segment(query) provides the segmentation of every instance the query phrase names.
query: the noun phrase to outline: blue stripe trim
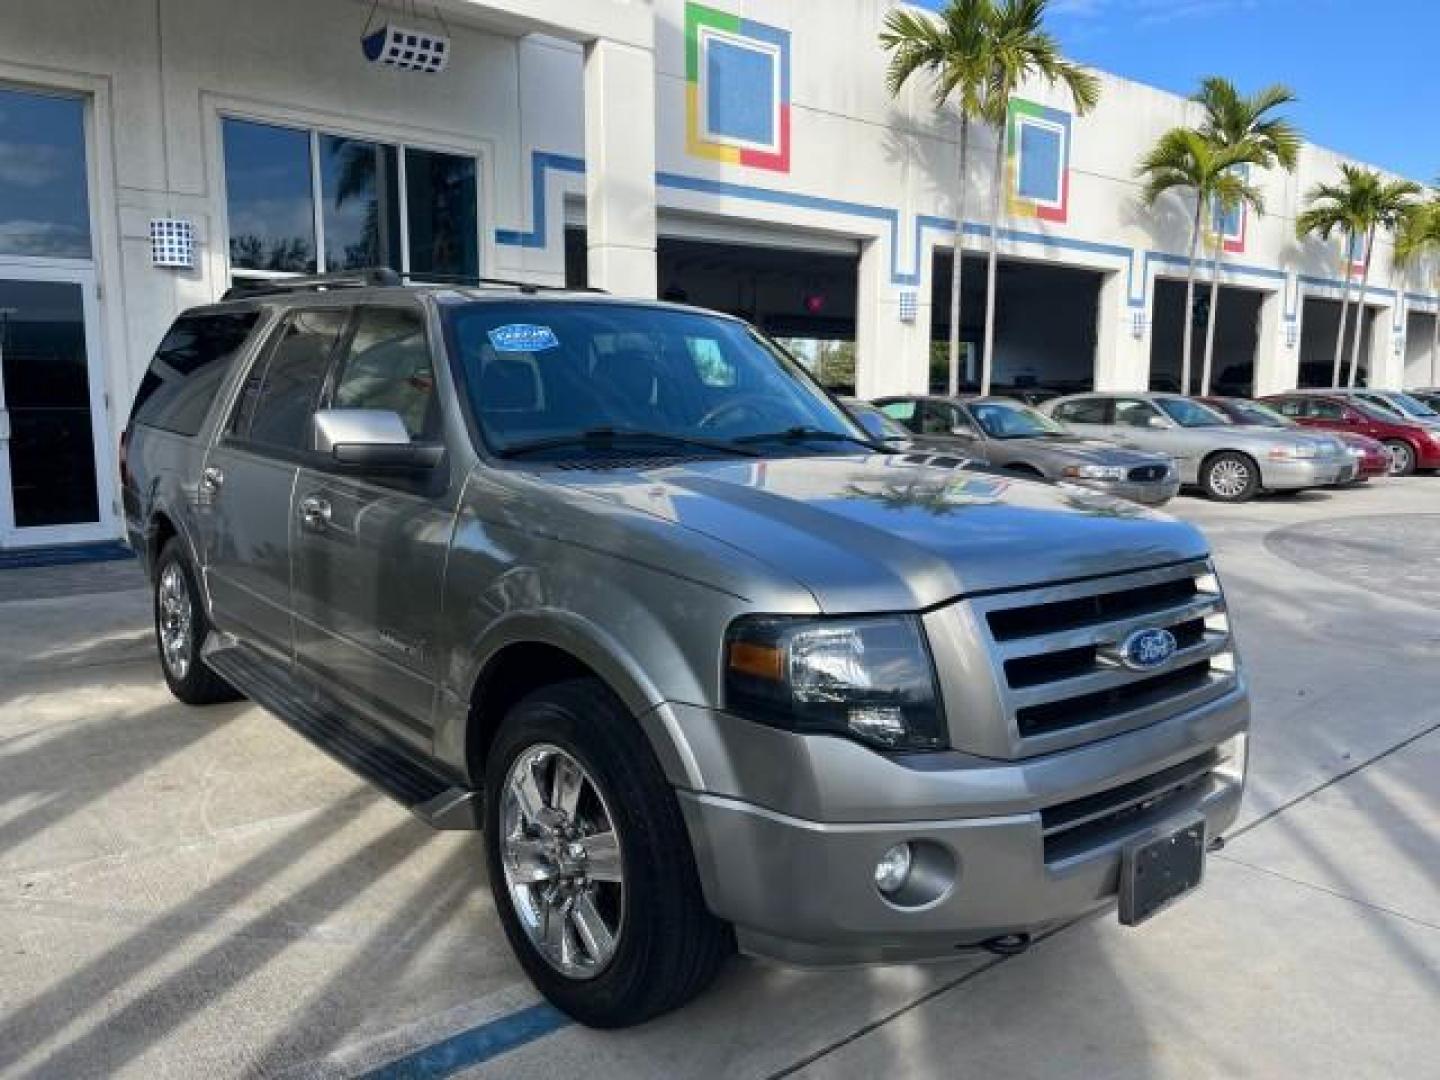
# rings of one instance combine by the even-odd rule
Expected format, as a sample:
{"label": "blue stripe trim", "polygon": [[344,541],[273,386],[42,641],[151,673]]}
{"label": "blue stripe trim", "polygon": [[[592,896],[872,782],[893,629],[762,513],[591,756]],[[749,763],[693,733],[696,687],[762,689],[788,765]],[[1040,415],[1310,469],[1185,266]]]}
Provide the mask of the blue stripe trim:
{"label": "blue stripe trim", "polygon": [[131,559],[135,555],[128,547],[117,541],[97,543],[0,550],[0,570],[9,569],[32,568]]}
{"label": "blue stripe trim", "polygon": [[365,1074],[365,1080],[437,1080],[482,1063],[551,1034],[571,1024],[570,1018],[548,1004],[539,1004],[498,1018],[416,1051]]}
{"label": "blue stripe trim", "polygon": [[[948,234],[954,232],[954,220],[920,213],[914,221],[911,269],[900,268],[901,213],[894,208],[662,171],[654,178],[660,187],[840,215],[881,222],[888,231],[891,255],[890,281],[897,286],[918,286],[923,276],[918,262],[926,229]],[[1127,302],[1131,308],[1145,308],[1152,264],[1187,266],[1188,256],[1160,250],[1139,250],[1121,245],[1056,236],[1045,233],[1001,227],[999,238],[1016,243],[1101,255],[1126,261]],[[534,150],[531,168],[532,227],[530,231],[496,229],[495,240],[498,245],[536,249],[547,247],[546,192],[549,170],[584,175],[583,158]],[[1285,320],[1294,321],[1297,316],[1301,284],[1327,288],[1344,288],[1343,280],[1296,274],[1295,296],[1285,295]],[[1223,260],[1221,265],[1230,273],[1289,284],[1290,276],[1282,270]],[[966,221],[965,235],[988,238],[991,230],[987,224]],[[1379,286],[1368,286],[1367,294],[1394,299],[1397,291]],[[1411,294],[1406,296],[1422,303],[1440,304],[1440,295]],[[1196,267],[1208,270],[1214,267],[1214,259],[1199,259]],[[1136,272],[1137,261],[1142,266],[1138,282]]]}

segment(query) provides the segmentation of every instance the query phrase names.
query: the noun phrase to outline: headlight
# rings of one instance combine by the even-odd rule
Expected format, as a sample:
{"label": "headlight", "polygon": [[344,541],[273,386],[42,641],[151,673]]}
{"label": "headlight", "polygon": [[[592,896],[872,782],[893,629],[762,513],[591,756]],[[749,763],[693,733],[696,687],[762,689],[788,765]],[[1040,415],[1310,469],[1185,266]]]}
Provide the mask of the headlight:
{"label": "headlight", "polygon": [[1274,447],[1269,452],[1269,458],[1277,460],[1304,459],[1310,459],[1317,456],[1317,446],[1312,443],[1298,443],[1286,444]]}
{"label": "headlight", "polygon": [[756,721],[802,733],[825,733],[846,736],[887,750],[930,750],[946,747],[947,739],[933,664],[917,618],[908,615],[835,620],[779,617],[745,617],[731,625],[725,644],[725,702],[727,710]]}
{"label": "headlight", "polygon": [[1124,480],[1126,473],[1125,467],[1088,464],[1082,465],[1066,466],[1062,474],[1068,478],[1100,480]]}

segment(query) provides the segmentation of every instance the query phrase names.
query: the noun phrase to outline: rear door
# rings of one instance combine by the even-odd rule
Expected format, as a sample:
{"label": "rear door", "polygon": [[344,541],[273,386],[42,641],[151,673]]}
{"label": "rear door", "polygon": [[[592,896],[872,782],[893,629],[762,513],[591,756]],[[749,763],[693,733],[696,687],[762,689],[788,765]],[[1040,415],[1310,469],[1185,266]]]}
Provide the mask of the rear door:
{"label": "rear door", "polygon": [[1085,397],[1059,403],[1052,410],[1054,418],[1080,434],[1103,439],[1113,439],[1115,434],[1111,427],[1113,420],[1113,403],[1105,398]]}
{"label": "rear door", "polygon": [[[425,476],[365,475],[339,470],[327,459],[315,455],[299,468],[290,531],[293,559],[296,657],[302,669],[329,693],[403,737],[427,744],[432,700],[439,671],[438,633],[446,555],[452,533],[460,479],[451,484],[448,464]],[[324,404],[331,408],[380,409],[399,413],[413,440],[442,441],[445,435],[433,356],[420,306],[362,306],[340,354]]]}
{"label": "rear door", "polygon": [[245,377],[228,419],[205,460],[197,495],[197,517],[201,528],[205,576],[216,625],[269,652],[288,658],[292,651],[289,527],[292,497],[299,463],[309,451],[311,417],[322,390],[330,360],[348,320],[347,309],[332,308],[292,311],[285,316]]}

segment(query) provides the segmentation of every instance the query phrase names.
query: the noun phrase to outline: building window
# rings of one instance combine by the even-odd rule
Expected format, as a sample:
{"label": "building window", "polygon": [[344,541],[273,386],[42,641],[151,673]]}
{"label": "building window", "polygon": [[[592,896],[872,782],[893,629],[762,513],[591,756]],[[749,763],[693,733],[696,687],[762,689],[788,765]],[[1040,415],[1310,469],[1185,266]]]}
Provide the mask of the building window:
{"label": "building window", "polygon": [[415,275],[474,276],[479,274],[478,166],[472,157],[226,117],[222,122],[231,270],[237,276],[339,271],[380,266]]}
{"label": "building window", "polygon": [[83,99],[0,89],[0,255],[87,259],[92,257],[88,202]]}
{"label": "building window", "polygon": [[1061,194],[1061,162],[1063,158],[1063,129],[1027,117],[1020,122],[1019,169],[1018,195],[1039,203],[1058,204]]}

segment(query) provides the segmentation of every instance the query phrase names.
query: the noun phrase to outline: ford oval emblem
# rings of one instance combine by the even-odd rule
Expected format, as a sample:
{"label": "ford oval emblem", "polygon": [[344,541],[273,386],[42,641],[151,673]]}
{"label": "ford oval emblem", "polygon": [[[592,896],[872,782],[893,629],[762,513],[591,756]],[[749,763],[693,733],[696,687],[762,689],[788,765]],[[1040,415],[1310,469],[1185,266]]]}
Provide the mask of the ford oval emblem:
{"label": "ford oval emblem", "polygon": [[1120,657],[1125,666],[1137,671],[1152,671],[1162,666],[1172,658],[1178,649],[1178,643],[1173,633],[1165,628],[1146,628],[1135,631],[1125,638],[1119,650]]}

